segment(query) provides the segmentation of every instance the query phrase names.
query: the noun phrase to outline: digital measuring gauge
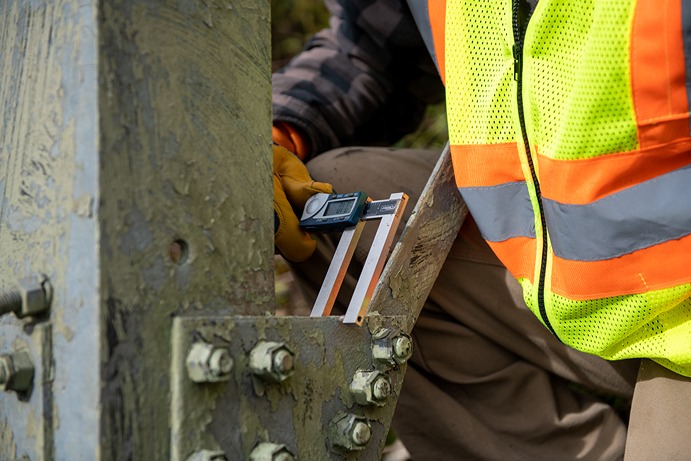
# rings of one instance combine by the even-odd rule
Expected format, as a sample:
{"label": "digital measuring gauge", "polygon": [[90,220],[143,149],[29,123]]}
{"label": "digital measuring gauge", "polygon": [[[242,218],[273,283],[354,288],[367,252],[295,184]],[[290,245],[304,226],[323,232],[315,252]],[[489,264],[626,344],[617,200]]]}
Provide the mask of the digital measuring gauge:
{"label": "digital measuring gauge", "polygon": [[364,212],[368,199],[368,195],[362,192],[354,192],[356,193],[338,194],[327,194],[321,193],[313,195],[306,203],[304,209],[300,222],[300,227],[304,230],[311,233],[322,233],[340,231],[355,226],[361,218]]}

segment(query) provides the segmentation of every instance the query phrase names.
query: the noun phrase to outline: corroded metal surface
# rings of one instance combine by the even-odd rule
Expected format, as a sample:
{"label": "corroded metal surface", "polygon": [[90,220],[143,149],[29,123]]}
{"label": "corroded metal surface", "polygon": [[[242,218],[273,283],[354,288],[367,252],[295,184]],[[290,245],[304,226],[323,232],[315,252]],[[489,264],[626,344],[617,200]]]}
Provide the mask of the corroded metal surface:
{"label": "corroded metal surface", "polygon": [[[393,367],[383,366],[374,360],[371,349],[372,332],[384,327],[392,329],[407,329],[405,318],[371,316],[363,327],[343,324],[338,317],[183,317],[176,317],[173,325],[171,374],[172,378],[172,399],[171,452],[173,461],[183,461],[199,450],[223,450],[231,460],[249,459],[251,451],[261,443],[283,444],[299,460],[375,460],[379,457],[388,431],[405,370],[405,364]],[[230,349],[235,364],[230,381],[221,383],[194,383],[186,374],[185,357],[194,343],[200,340]],[[294,369],[290,377],[280,382],[262,379],[254,374],[250,362],[250,352],[261,341],[284,342],[295,354]],[[335,441],[329,439],[330,422],[342,414],[352,413],[366,419],[371,428],[371,438],[361,449],[351,452],[332,448]],[[388,377],[391,387],[386,398],[379,405],[359,404],[349,385],[360,370],[375,370]]]}
{"label": "corroded metal surface", "polygon": [[32,460],[45,460],[52,459],[53,448],[52,407],[51,385],[53,369],[53,358],[51,352],[51,326],[45,323],[32,327],[27,330],[17,323],[10,325],[6,323],[1,326],[0,335],[0,355],[18,353],[27,354],[34,368],[33,378],[29,390],[25,392],[16,392],[9,390],[0,391],[0,460],[9,460],[20,459],[25,456]]}

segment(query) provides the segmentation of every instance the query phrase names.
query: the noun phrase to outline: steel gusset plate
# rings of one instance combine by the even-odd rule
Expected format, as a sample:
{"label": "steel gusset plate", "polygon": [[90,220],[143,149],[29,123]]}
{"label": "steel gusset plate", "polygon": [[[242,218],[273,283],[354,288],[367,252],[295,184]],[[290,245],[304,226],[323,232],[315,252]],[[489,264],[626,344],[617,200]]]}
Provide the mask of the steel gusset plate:
{"label": "steel gusset plate", "polygon": [[[203,450],[223,451],[228,460],[248,460],[253,449],[260,443],[282,444],[299,460],[378,460],[388,432],[405,371],[405,364],[387,368],[373,360],[371,346],[373,333],[383,328],[406,331],[405,317],[370,315],[362,327],[343,324],[339,317],[176,317],[173,323],[171,377],[171,452],[173,461],[184,461]],[[187,373],[187,357],[192,345],[201,342],[227,349],[234,363],[225,380],[216,382],[193,382]],[[255,375],[250,366],[250,352],[260,341],[282,343],[294,354],[292,374],[282,382],[273,382]],[[391,383],[391,394],[383,406],[357,404],[350,392],[350,384],[357,371],[375,369],[387,375]],[[333,420],[344,414],[353,414],[367,420],[371,427],[371,439],[365,446],[353,451],[335,447],[329,429]]]}

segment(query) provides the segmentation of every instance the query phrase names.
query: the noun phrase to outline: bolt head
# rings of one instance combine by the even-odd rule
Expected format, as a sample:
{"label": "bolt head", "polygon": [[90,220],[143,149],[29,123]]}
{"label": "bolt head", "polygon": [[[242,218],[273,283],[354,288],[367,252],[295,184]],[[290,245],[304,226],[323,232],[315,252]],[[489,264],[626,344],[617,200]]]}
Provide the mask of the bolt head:
{"label": "bolt head", "polygon": [[6,355],[0,356],[0,390],[11,390],[19,392],[26,392],[31,389],[35,372],[31,357],[27,351],[21,351]]}
{"label": "bolt head", "polygon": [[52,296],[52,291],[51,286],[46,277],[40,275],[36,276],[23,278],[18,281],[17,287],[21,295],[22,301],[21,311],[16,312],[16,316],[20,318],[36,315],[45,311],[49,308]]}
{"label": "bolt head", "polygon": [[357,421],[354,425],[352,430],[350,434],[352,440],[355,444],[359,446],[363,446],[367,444],[370,440],[372,435],[371,430],[369,423],[361,421]]}
{"label": "bolt head", "polygon": [[412,355],[412,340],[410,336],[399,330],[383,328],[375,333],[372,338],[372,353],[374,360],[381,364],[391,367],[404,364]]}
{"label": "bolt head", "polygon": [[391,385],[390,378],[385,374],[377,370],[358,370],[354,375],[352,382],[351,380],[350,390],[355,402],[361,405],[371,405],[384,406],[391,392]]}
{"label": "bolt head", "polygon": [[209,360],[209,369],[214,375],[218,377],[227,375],[232,370],[233,362],[229,352],[226,348],[219,348],[212,351]]}
{"label": "bolt head", "polygon": [[285,452],[274,455],[272,461],[294,461],[295,458],[290,453]]}
{"label": "bolt head", "polygon": [[371,439],[372,435],[371,427],[367,419],[359,415],[342,413],[333,418],[329,427],[329,439],[333,447],[341,450],[350,451],[356,451],[364,449]]}
{"label": "bolt head", "polygon": [[395,358],[399,363],[407,361],[412,355],[412,340],[408,335],[402,334],[393,339],[393,350]]}
{"label": "bolt head", "polygon": [[285,349],[279,349],[273,353],[272,362],[272,367],[275,373],[282,375],[289,375],[293,370],[294,362],[292,353]]}
{"label": "bolt head", "polygon": [[250,351],[250,358],[249,362],[252,372],[257,376],[268,381],[277,383],[285,380],[293,374],[294,370],[295,355],[284,343],[265,341],[261,341]]}
{"label": "bolt head", "polygon": [[257,445],[250,454],[250,461],[295,461],[295,458],[285,445],[272,443],[268,442],[264,442]]}
{"label": "bolt head", "polygon": [[373,397],[378,401],[385,401],[391,394],[391,386],[390,381],[382,376],[377,379],[373,384],[372,389]]}
{"label": "bolt head", "polygon": [[202,341],[194,343],[187,354],[186,363],[189,378],[193,381],[199,383],[217,382],[229,380],[233,365],[233,361],[228,348],[216,346]]}

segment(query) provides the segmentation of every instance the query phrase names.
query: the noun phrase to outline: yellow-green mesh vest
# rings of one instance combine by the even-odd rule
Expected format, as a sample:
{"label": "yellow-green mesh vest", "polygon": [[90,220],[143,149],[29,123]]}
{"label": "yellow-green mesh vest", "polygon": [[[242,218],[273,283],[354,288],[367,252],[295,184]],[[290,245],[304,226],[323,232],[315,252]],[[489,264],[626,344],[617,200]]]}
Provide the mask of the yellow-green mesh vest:
{"label": "yellow-green mesh vest", "polygon": [[437,58],[445,78],[450,139],[458,186],[484,237],[522,285],[526,304],[559,339],[577,349],[609,359],[648,357],[682,375],[691,376],[691,126],[689,119],[689,77],[685,71],[691,50],[689,35],[691,3],[623,0],[540,0],[523,33],[517,20],[516,0],[450,1],[446,2],[443,54],[437,48]]}

